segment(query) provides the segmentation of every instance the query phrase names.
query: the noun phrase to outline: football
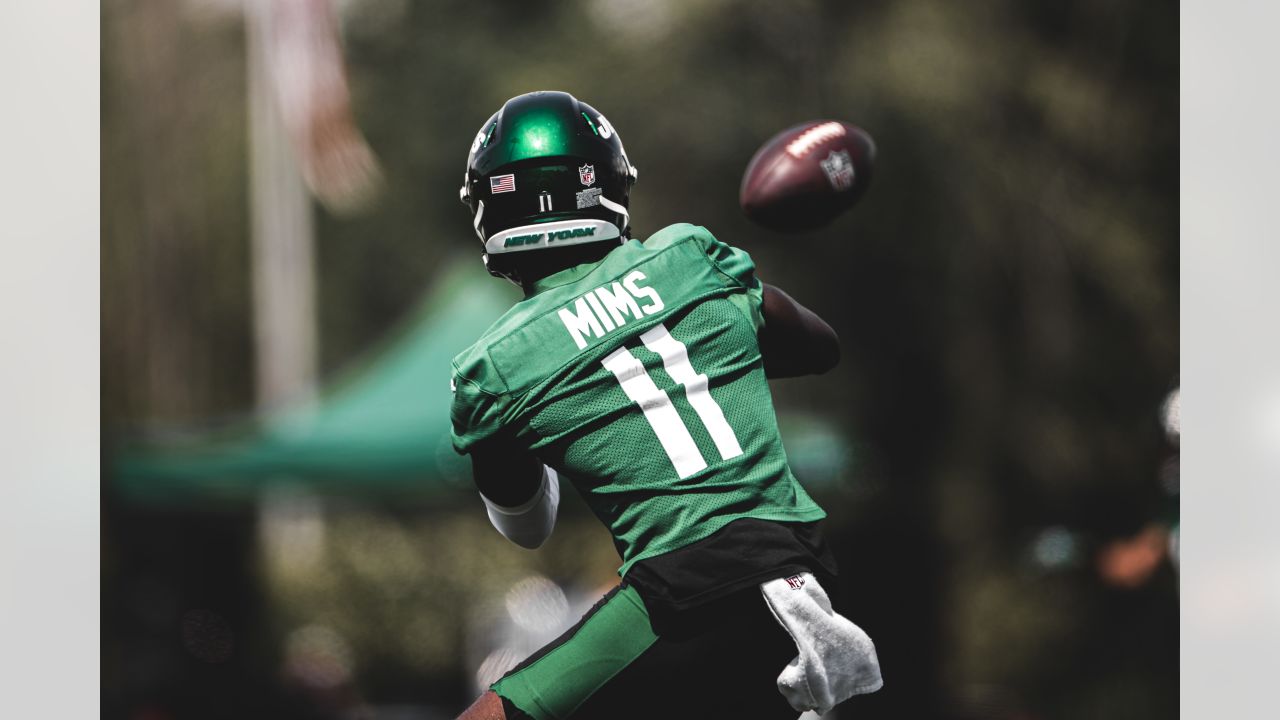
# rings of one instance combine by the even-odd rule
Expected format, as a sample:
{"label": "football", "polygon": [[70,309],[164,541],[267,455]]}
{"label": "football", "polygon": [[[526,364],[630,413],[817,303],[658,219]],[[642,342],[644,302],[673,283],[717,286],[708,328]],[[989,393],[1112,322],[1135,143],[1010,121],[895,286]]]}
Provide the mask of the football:
{"label": "football", "polygon": [[783,232],[802,232],[820,228],[854,205],[868,188],[875,152],[874,141],[866,131],[849,123],[831,120],[817,120],[803,123],[784,130],[767,141],[752,157],[742,179],[739,202],[747,217],[765,228]]}

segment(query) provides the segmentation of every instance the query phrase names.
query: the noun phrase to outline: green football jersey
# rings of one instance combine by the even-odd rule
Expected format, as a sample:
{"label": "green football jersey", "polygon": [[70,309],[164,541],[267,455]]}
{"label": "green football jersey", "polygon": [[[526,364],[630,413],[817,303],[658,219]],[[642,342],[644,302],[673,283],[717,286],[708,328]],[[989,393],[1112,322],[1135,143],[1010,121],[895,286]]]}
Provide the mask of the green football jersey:
{"label": "green football jersey", "polygon": [[636,562],[695,543],[740,518],[800,522],[826,517],[792,475],[783,449],[756,334],[762,325],[762,289],[749,254],[718,241],[703,227],[677,223],[644,241],[627,241],[599,262],[564,270],[547,277],[453,361],[453,443],[461,454],[496,436],[527,449],[570,480],[611,533],[623,561],[620,575]]}

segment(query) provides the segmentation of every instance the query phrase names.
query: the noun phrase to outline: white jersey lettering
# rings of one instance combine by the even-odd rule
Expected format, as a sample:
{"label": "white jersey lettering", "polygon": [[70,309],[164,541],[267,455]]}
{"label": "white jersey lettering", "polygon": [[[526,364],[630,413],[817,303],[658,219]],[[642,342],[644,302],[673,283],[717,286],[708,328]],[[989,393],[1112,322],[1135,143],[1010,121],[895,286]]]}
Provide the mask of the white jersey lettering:
{"label": "white jersey lettering", "polygon": [[613,282],[612,287],[612,292],[604,287],[597,288],[594,292],[604,307],[610,314],[617,325],[621,326],[625,324],[623,313],[630,314],[633,320],[642,317],[640,308],[634,299],[619,282]]}
{"label": "white jersey lettering", "polygon": [[[639,281],[647,279],[643,272],[633,271],[619,282],[615,281],[608,286],[597,287],[574,300],[573,309],[567,307],[559,309],[558,314],[578,349],[585,349],[588,344],[588,338],[600,338],[626,325],[629,320],[634,321],[646,315],[652,315],[662,310],[666,306],[655,288],[638,285]],[[637,298],[645,298],[648,302],[644,306],[639,303]]]}
{"label": "white jersey lettering", "polygon": [[587,344],[584,334],[588,333],[597,338],[604,336],[604,330],[584,298],[578,298],[575,304],[575,312],[563,307],[557,313],[579,349],[584,349]]}
{"label": "white jersey lettering", "polygon": [[649,299],[651,304],[641,308],[646,315],[651,315],[661,311],[666,306],[654,288],[638,286],[638,281],[646,279],[645,273],[637,270],[629,274],[623,281],[625,288],[634,296],[643,296]]}

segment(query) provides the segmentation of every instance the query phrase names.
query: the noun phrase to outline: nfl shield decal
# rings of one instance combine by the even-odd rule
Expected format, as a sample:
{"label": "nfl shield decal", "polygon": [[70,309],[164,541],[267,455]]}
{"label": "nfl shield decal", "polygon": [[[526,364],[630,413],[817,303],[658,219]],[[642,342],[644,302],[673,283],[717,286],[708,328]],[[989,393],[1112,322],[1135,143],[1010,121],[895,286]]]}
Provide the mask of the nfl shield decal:
{"label": "nfl shield decal", "polygon": [[594,166],[589,163],[578,168],[581,183],[585,186],[589,186],[595,183],[595,175]]}
{"label": "nfl shield decal", "polygon": [[854,183],[854,167],[849,154],[845,149],[831,152],[825,159],[820,161],[820,165],[833,189],[837,191],[848,190]]}

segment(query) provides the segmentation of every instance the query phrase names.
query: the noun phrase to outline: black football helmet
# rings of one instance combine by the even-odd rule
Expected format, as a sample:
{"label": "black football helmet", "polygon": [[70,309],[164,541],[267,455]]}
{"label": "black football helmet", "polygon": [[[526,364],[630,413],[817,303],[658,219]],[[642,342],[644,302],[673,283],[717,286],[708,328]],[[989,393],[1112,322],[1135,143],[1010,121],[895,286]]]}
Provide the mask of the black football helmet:
{"label": "black football helmet", "polygon": [[629,236],[629,194],[638,172],[630,163],[617,133],[601,113],[566,92],[540,91],[513,97],[481,126],[471,145],[460,198],[471,210],[474,229],[484,246],[484,261],[490,273],[519,283],[519,254],[595,242],[624,242]]}

